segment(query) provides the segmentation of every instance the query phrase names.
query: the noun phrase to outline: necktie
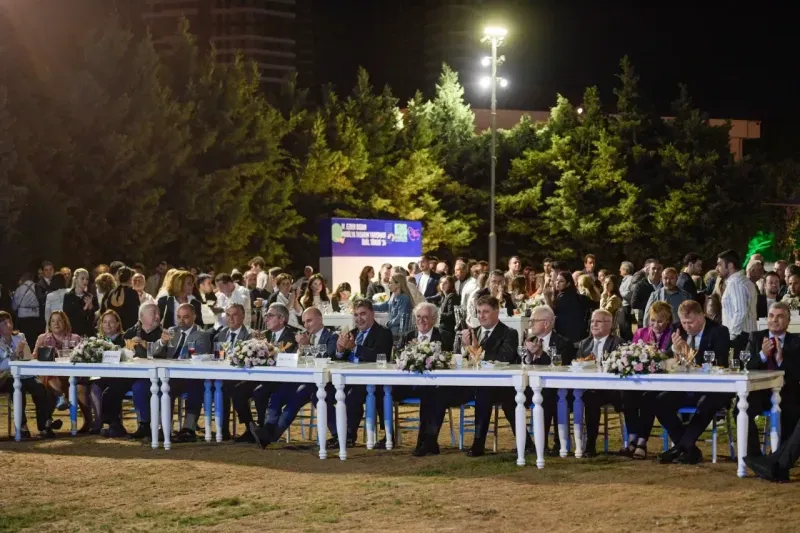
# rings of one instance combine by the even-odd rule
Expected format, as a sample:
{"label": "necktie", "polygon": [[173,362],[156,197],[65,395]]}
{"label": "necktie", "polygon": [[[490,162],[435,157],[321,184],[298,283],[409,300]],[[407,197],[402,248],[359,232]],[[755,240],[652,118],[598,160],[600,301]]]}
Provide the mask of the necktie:
{"label": "necktie", "polygon": [[237,335],[235,332],[231,332],[230,337],[229,343],[232,348],[234,346],[236,341]]}
{"label": "necktie", "polygon": [[311,335],[310,344],[311,346],[315,346],[317,343],[318,342],[317,337],[318,334],[313,334]]}
{"label": "necktie", "polygon": [[689,348],[693,350],[696,349],[695,344],[695,336],[691,335],[689,337],[689,343],[688,341]]}
{"label": "necktie", "polygon": [[594,340],[593,354],[595,355],[596,360],[600,360],[602,355],[601,350],[600,341],[598,340]]}
{"label": "necktie", "polygon": [[186,334],[185,332],[181,332],[181,336],[178,344],[176,348],[174,353],[173,358],[181,359],[182,357],[182,352],[185,342],[186,338]]}
{"label": "necktie", "polygon": [[776,370],[777,368],[775,357],[780,340],[774,336],[771,340],[773,347],[773,356],[767,358],[767,370]]}
{"label": "necktie", "polygon": [[481,347],[484,347],[489,336],[489,331],[485,329],[481,329],[481,330],[479,338],[479,343]]}
{"label": "necktie", "polygon": [[359,331],[356,337],[355,345],[353,352],[349,358],[350,362],[359,362],[358,355],[358,347],[362,345],[365,339],[366,335],[366,331]]}
{"label": "necktie", "polygon": [[428,336],[426,335],[421,335],[419,341],[420,342],[422,343],[427,342],[428,338]]}

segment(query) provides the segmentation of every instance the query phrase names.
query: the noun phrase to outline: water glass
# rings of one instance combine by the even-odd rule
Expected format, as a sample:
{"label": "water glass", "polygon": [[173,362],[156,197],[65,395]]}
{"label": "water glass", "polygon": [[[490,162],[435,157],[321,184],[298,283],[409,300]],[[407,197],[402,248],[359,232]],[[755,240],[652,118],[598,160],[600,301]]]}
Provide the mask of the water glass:
{"label": "water glass", "polygon": [[459,353],[455,353],[453,354],[453,358],[454,364],[456,369],[462,369],[463,367],[463,355]]}
{"label": "water glass", "polygon": [[160,346],[159,343],[155,342],[147,342],[147,359],[149,360],[153,360],[156,352],[157,352]]}
{"label": "water glass", "polygon": [[521,346],[517,349],[521,362],[522,365],[525,366],[528,353],[526,348],[523,346]]}
{"label": "water glass", "polygon": [[384,353],[379,353],[381,354],[377,354],[376,361],[378,368],[387,368],[387,355]]}
{"label": "water glass", "polygon": [[740,357],[739,357],[742,363],[744,370],[745,373],[749,373],[747,367],[747,365],[751,357],[749,350],[742,350],[740,353]]}
{"label": "water glass", "polygon": [[703,365],[703,370],[707,372],[711,372],[715,358],[715,351],[705,351],[703,355],[704,364]]}
{"label": "water glass", "polygon": [[729,369],[736,372],[740,371],[740,363],[739,359],[734,356],[731,356],[729,360]]}
{"label": "water glass", "polygon": [[560,354],[554,349],[552,349],[550,353],[551,361],[551,366],[558,367],[562,366],[562,359]]}

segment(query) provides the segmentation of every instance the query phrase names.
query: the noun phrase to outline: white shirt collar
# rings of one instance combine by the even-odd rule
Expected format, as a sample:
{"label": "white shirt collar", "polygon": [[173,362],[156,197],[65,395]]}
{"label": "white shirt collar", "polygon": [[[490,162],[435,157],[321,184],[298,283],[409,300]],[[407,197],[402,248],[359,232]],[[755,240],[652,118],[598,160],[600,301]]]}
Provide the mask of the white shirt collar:
{"label": "white shirt collar", "polygon": [[273,336],[274,342],[277,342],[281,337],[285,329],[285,327],[280,330],[274,333]]}
{"label": "white shirt collar", "polygon": [[417,341],[421,341],[423,336],[427,337],[427,342],[431,342],[432,340],[432,336],[433,328],[431,328],[428,332],[424,334],[418,332]]}
{"label": "white shirt collar", "polygon": [[[777,337],[781,343],[781,345],[783,345],[785,341],[786,332],[784,332],[784,333],[778,336]],[[768,334],[770,339],[775,338],[775,336],[770,330],[769,334]]]}
{"label": "white shirt collar", "polygon": [[550,346],[550,342],[552,335],[552,330],[545,335],[539,338],[542,346],[544,347],[548,347]]}

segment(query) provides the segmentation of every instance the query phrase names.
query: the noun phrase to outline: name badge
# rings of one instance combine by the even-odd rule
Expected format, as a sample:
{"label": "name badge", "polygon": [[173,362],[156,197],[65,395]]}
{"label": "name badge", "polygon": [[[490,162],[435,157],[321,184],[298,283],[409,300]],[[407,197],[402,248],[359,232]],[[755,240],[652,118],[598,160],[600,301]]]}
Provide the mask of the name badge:
{"label": "name badge", "polygon": [[299,357],[297,353],[278,353],[276,360],[276,367],[289,367],[294,368],[298,367]]}
{"label": "name badge", "polygon": [[121,351],[104,351],[102,357],[102,363],[108,363],[117,364],[121,362]]}

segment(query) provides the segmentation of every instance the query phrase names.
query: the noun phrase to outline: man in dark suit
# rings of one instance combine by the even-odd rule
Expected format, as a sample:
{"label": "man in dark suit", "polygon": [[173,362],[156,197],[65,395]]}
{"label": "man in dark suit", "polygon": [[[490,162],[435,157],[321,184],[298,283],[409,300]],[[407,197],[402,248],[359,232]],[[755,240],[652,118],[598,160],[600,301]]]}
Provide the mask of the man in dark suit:
{"label": "man in dark suit", "polygon": [[[678,462],[684,464],[695,464],[702,461],[702,454],[695,443],[719,410],[730,405],[731,395],[724,393],[706,393],[662,392],[657,397],[655,404],[655,414],[675,445],[660,455],[661,464]],[[715,352],[716,365],[727,367],[729,350],[731,343],[728,328],[706,319],[701,306],[694,300],[682,302],[678,312],[682,327],[672,335],[672,350],[674,354],[688,356],[694,353],[694,361],[699,367],[704,361],[704,352],[709,351]],[[695,407],[696,411],[688,425],[684,424],[678,413],[679,409],[688,406]]]}
{"label": "man in dark suit", "polygon": [[[263,427],[251,422],[249,426],[249,433],[262,448],[266,448],[270,443],[278,441],[281,436],[296,418],[301,408],[316,398],[317,386],[310,383],[295,384],[291,383],[282,383],[270,396],[266,414],[266,419]],[[321,345],[326,347],[326,355],[334,358],[338,335],[324,328],[322,314],[317,307],[308,307],[301,316],[306,331],[295,335],[296,344],[298,348],[313,345]]]}
{"label": "man in dark suit", "polygon": [[[501,403],[506,416],[515,430],[515,416],[514,409],[508,410],[509,399],[514,397],[515,391],[510,388],[481,387],[477,388],[451,387],[439,387],[432,390],[423,391],[421,402],[421,426],[424,426],[424,436],[422,440],[422,448],[427,451],[426,455],[438,453],[438,437],[447,407],[455,407],[475,399],[475,432],[473,444],[467,454],[471,457],[483,456],[485,452],[485,441],[489,426],[492,409],[495,403]],[[461,337],[462,347],[483,348],[483,360],[488,361],[519,363],[517,331],[508,327],[499,320],[499,301],[491,296],[483,296],[477,300],[476,304],[479,328],[462,330]],[[533,447],[529,435],[526,441],[526,448]]]}
{"label": "man in dark suit", "polygon": [[[793,428],[800,419],[800,337],[787,331],[791,318],[791,311],[786,303],[776,302],[770,307],[767,321],[768,329],[752,333],[749,342],[750,360],[747,365],[750,370],[781,370],[785,371],[784,384],[781,390],[781,428]],[[748,398],[749,435],[747,457],[758,456],[762,454],[759,442],[759,435],[754,419],[763,412],[771,408],[771,390],[751,392]],[[786,430],[782,435],[782,440],[787,440],[790,434]]]}
{"label": "man in dark suit", "polygon": [[[155,358],[177,359],[185,359],[189,357],[189,346],[194,343],[196,353],[201,354],[212,353],[211,340],[207,332],[197,327],[195,307],[189,303],[182,303],[177,308],[177,326],[164,331],[159,342],[159,348],[154,355]],[[186,405],[186,415],[183,422],[183,426],[173,438],[173,442],[196,442],[196,425],[203,402],[204,390],[203,380],[184,379],[178,380],[172,379],[170,383],[173,397],[180,397],[183,393],[187,394]]]}
{"label": "man in dark suit", "polygon": [[[378,354],[390,355],[393,347],[393,338],[390,330],[375,322],[373,306],[371,301],[362,299],[355,302],[354,309],[354,317],[356,328],[344,335],[338,337],[335,356],[337,360],[349,361],[355,363],[363,362],[375,363]],[[347,420],[348,425],[346,439],[347,446],[354,446],[359,425],[363,415],[363,406],[366,395],[366,387],[362,386],[345,387],[346,400]],[[340,436],[337,434],[334,402],[328,402],[328,419],[329,429],[334,436],[327,442],[327,448],[338,448]]]}
{"label": "man in dark suit", "polygon": [[513,316],[514,310],[516,307],[513,299],[509,293],[505,290],[506,284],[506,278],[504,273],[500,270],[495,270],[490,273],[487,285],[484,289],[477,291],[475,298],[479,298],[483,296],[492,296],[499,299],[498,295],[502,294],[502,303],[509,316]]}
{"label": "man in dark suit", "polygon": [[660,287],[661,271],[661,267],[657,260],[649,258],[644,270],[646,275],[632,286],[631,293],[631,308],[639,325],[643,324],[644,316],[644,311],[651,294]]}
{"label": "man in dark suit", "polygon": [[780,279],[777,273],[773,272],[766,273],[764,280],[764,291],[757,296],[757,319],[767,318],[769,309],[773,303],[780,300],[779,294],[780,292]]}
{"label": "man in dark suit", "polygon": [[[228,343],[228,350],[232,350],[236,344],[253,338],[253,332],[245,324],[245,310],[242,304],[229,304],[225,311],[226,317],[226,326],[217,331],[214,339],[214,343]],[[225,381],[223,388],[223,398],[224,406],[222,420],[223,440],[227,440],[230,436],[230,428],[229,424],[230,408],[233,393],[240,384],[245,382],[239,382]],[[245,435],[236,438],[236,442],[250,442]],[[247,396],[248,408],[249,402],[250,392]],[[249,385],[242,385],[242,389],[247,388]],[[226,273],[218,276],[228,276]]]}
{"label": "man in dark suit", "polygon": [[418,264],[421,271],[414,276],[419,290],[429,303],[433,303],[438,305],[441,300],[441,296],[438,292],[438,284],[440,276],[433,271],[435,264],[430,256],[426,254],[420,257],[420,260]]}
{"label": "man in dark suit", "polygon": [[[250,400],[252,398],[256,406],[258,425],[263,425],[270,396],[276,388],[276,384],[271,382],[242,381],[236,384],[232,392],[233,405],[239,419],[246,427],[253,421]],[[265,314],[266,333],[267,341],[277,346],[283,346],[283,352],[296,352],[295,336],[298,330],[288,325],[289,311],[282,303],[272,303]],[[237,442],[255,442],[250,432],[246,432],[241,436],[237,438]]]}
{"label": "man in dark suit", "polygon": [[[524,357],[524,364],[548,366],[551,362],[551,355],[554,351],[560,355],[564,365],[570,365],[575,356],[575,345],[567,338],[554,331],[555,317],[553,310],[548,306],[538,306],[533,309],[531,316],[530,335],[524,343],[527,353]],[[551,424],[557,423],[557,415],[558,397],[556,389],[547,388],[543,390],[543,406],[545,421],[545,440],[549,434]],[[549,449],[551,454],[558,456],[560,448],[559,432],[555,432],[553,446]],[[529,406],[532,402],[532,390],[529,386],[526,390],[527,401],[525,406]],[[510,403],[508,407],[516,407]]]}
{"label": "man in dark suit", "polygon": [[[577,349],[576,358],[586,358],[592,356],[599,362],[623,343],[622,339],[611,334],[613,326],[613,317],[608,311],[600,309],[593,312],[590,323],[591,336],[581,341]],[[587,458],[597,456],[596,446],[602,407],[607,404],[613,404],[617,411],[621,411],[621,395],[620,391],[604,390],[587,390],[583,395],[587,436],[584,454]]]}
{"label": "man in dark suit", "polygon": [[383,263],[380,268],[380,276],[379,281],[371,282],[368,286],[366,295],[366,299],[372,301],[375,294],[382,293],[388,293],[388,285],[392,275],[392,265],[389,263]]}

